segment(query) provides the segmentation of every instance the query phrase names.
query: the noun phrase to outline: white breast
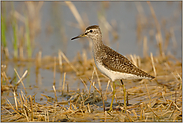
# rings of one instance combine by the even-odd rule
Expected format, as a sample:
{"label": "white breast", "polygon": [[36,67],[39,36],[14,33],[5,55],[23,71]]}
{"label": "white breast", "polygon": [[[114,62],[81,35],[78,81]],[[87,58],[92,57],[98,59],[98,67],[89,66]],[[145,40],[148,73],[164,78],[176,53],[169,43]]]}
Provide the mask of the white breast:
{"label": "white breast", "polygon": [[142,77],[132,74],[124,73],[113,71],[108,69],[103,66],[101,66],[103,65],[97,62],[95,62],[97,67],[102,73],[108,77],[113,81],[121,79],[140,79],[145,78],[147,77]]}

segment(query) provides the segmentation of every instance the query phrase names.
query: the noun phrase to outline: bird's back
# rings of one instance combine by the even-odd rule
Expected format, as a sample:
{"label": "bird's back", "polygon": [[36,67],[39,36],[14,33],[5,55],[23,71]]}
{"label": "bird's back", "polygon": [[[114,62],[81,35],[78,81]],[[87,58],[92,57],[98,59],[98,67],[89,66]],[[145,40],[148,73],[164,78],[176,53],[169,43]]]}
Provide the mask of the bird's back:
{"label": "bird's back", "polygon": [[[107,69],[112,71],[117,72],[128,74],[130,74],[138,76],[138,78],[140,78],[151,79],[156,78],[143,71],[137,67],[132,63],[125,57],[112,49],[109,47],[105,45],[104,45],[99,49],[101,50],[97,52],[95,56],[96,57],[96,61],[101,65],[105,67]],[[105,71],[101,71],[102,73]]]}

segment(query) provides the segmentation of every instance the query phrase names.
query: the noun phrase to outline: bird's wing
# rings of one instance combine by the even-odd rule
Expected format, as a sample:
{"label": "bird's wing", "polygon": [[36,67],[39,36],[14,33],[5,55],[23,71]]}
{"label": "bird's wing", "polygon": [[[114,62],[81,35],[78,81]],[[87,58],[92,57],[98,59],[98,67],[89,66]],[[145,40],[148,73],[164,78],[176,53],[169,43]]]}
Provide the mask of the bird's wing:
{"label": "bird's wing", "polygon": [[105,53],[105,57],[101,57],[101,61],[104,66],[108,69],[115,71],[126,73],[134,74],[139,76],[144,77],[154,78],[154,77],[141,70],[138,68],[127,59],[127,58],[120,54],[110,48],[106,46],[105,49],[103,49],[104,52],[102,53]]}

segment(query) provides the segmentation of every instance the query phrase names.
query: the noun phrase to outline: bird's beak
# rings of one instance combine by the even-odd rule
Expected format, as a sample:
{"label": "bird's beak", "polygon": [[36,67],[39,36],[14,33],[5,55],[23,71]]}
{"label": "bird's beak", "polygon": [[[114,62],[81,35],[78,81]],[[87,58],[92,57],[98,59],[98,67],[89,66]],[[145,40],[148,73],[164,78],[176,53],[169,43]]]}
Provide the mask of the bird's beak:
{"label": "bird's beak", "polygon": [[82,34],[71,39],[72,40],[79,38],[84,37],[86,36],[85,32],[84,34]]}

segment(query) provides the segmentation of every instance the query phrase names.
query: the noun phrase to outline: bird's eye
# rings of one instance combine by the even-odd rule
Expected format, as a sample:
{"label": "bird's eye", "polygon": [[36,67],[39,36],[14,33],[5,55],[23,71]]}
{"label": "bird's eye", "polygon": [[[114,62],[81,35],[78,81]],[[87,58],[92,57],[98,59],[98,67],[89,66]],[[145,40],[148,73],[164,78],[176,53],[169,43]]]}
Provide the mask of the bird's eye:
{"label": "bird's eye", "polygon": [[90,30],[90,32],[93,32],[93,30]]}

